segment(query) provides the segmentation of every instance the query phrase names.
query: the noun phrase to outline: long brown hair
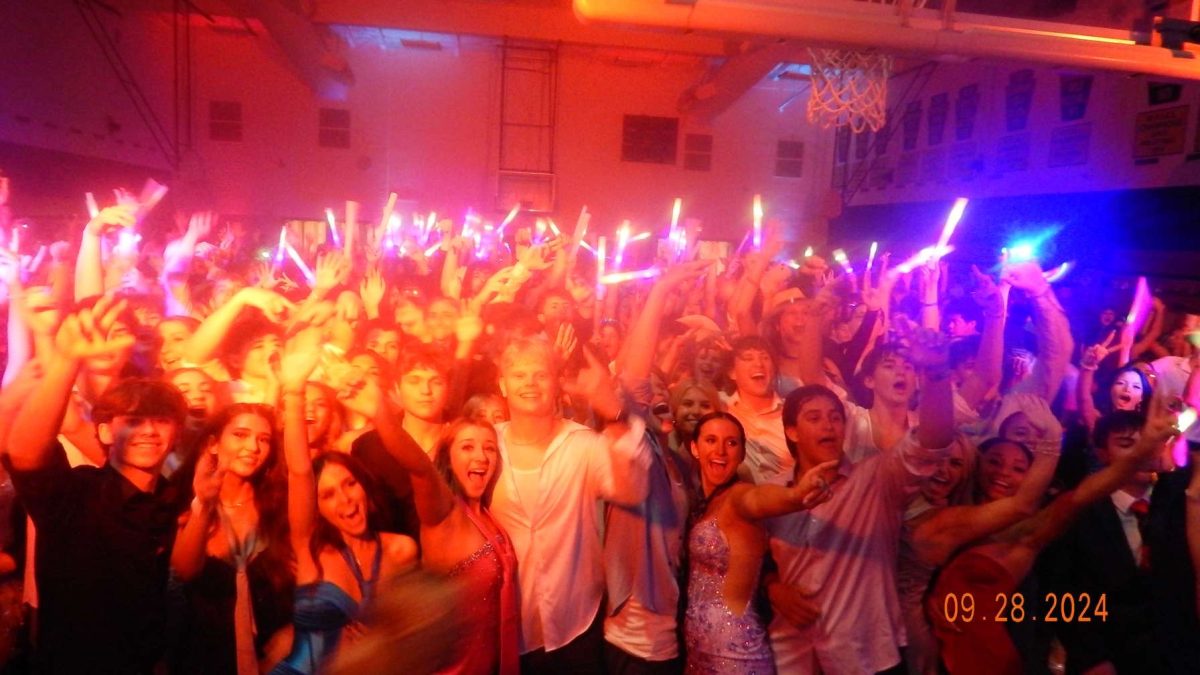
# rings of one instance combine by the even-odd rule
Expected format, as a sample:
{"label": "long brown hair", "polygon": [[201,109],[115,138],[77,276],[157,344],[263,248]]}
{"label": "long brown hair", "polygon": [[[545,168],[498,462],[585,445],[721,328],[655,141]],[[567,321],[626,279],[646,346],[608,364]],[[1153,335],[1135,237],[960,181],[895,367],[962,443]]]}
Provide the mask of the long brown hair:
{"label": "long brown hair", "polygon": [[280,435],[278,431],[274,409],[267,405],[251,403],[234,403],[219,410],[208,422],[199,436],[199,448],[188,457],[187,462],[177,474],[179,480],[190,492],[197,462],[210,446],[219,442],[227,426],[241,414],[251,414],[266,420],[273,430],[267,458],[250,480],[254,490],[254,505],[258,514],[257,530],[260,538],[267,545],[259,555],[270,582],[276,589],[285,589],[294,583],[294,578],[287,515],[287,481],[279,445]]}
{"label": "long brown hair", "polygon": [[[496,438],[497,434],[493,426],[486,421],[464,418],[459,418],[445,426],[435,447],[433,462],[437,471],[449,486],[452,492],[461,499],[466,500],[465,491],[453,471],[450,459],[450,449],[459,433],[465,429],[475,427],[486,429]],[[499,476],[500,469],[498,453],[495,470],[486,487],[481,498],[481,504],[485,507],[489,506],[494,488]]]}

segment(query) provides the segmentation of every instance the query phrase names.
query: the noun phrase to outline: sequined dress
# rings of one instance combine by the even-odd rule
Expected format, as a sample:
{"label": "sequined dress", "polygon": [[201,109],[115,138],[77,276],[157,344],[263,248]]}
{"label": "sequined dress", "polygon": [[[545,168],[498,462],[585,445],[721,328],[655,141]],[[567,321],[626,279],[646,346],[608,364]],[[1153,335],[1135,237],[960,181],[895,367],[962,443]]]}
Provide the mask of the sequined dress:
{"label": "sequined dress", "polygon": [[693,527],[688,539],[689,565],[688,600],[685,622],[685,638],[687,649],[686,673],[690,674],[735,675],[770,675],[775,673],[773,656],[769,646],[765,624],[751,601],[742,615],[738,616],[725,605],[723,593],[724,580],[729,568],[730,547],[724,535],[720,530],[714,517],[699,522]]}

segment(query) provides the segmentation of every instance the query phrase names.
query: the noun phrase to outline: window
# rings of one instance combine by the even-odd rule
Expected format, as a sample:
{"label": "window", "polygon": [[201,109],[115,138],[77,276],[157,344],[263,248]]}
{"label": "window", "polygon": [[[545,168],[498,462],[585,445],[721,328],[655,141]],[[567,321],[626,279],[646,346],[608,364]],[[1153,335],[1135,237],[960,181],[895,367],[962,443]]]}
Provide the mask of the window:
{"label": "window", "polygon": [[678,129],[678,118],[631,115],[626,115],[624,119],[622,141],[622,161],[667,164],[675,164],[677,153]]}
{"label": "window", "polygon": [[321,108],[319,112],[319,129],[318,142],[321,147],[334,148],[350,148],[350,111],[341,109]]}
{"label": "window", "polygon": [[694,134],[690,133],[685,135],[684,154],[684,166],[685,170],[702,171],[711,171],[713,135],[709,134]]}
{"label": "window", "polygon": [[209,136],[211,140],[218,141],[238,142],[242,141],[242,107],[240,102],[232,101],[210,101],[209,112]]}
{"label": "window", "polygon": [[775,173],[776,177],[797,178],[802,178],[804,149],[804,143],[799,141],[778,141],[777,147]]}

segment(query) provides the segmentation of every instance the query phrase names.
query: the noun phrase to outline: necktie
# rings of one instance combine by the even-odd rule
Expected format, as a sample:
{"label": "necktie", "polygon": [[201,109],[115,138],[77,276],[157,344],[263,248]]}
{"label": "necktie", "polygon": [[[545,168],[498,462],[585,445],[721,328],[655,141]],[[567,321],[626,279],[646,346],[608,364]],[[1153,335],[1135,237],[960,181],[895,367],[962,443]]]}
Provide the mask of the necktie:
{"label": "necktie", "polygon": [[1150,570],[1150,554],[1146,536],[1146,527],[1149,511],[1149,502],[1145,499],[1137,499],[1130,505],[1130,512],[1134,514],[1142,540],[1138,558],[1138,564],[1140,569],[1145,570]]}

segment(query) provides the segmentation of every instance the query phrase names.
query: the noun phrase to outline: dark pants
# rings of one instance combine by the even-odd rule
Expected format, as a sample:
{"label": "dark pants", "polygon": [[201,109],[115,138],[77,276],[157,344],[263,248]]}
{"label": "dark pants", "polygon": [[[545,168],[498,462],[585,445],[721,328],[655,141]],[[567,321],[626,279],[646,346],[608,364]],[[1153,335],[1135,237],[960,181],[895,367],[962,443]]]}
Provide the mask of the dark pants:
{"label": "dark pants", "polygon": [[666,661],[650,661],[633,655],[606,641],[603,646],[604,654],[604,662],[607,675],[681,675],[683,671],[683,660],[679,657]]}
{"label": "dark pants", "polygon": [[549,652],[540,649],[520,655],[520,670],[523,675],[557,675],[568,673],[575,675],[604,675],[603,660],[603,631],[600,612],[585,632],[564,646]]}

